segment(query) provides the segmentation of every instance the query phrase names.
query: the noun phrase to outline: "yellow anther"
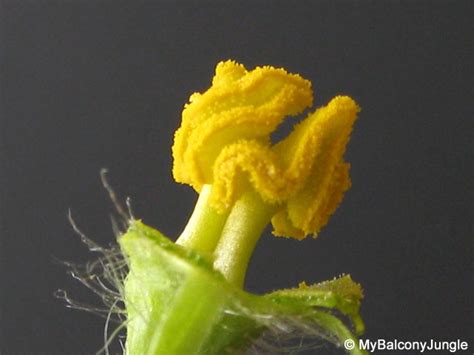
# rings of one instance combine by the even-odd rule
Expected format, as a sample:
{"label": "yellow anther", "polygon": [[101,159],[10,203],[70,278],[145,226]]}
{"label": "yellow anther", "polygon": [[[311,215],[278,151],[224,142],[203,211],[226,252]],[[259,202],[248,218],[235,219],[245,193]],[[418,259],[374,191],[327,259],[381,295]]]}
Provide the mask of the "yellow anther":
{"label": "yellow anther", "polygon": [[291,135],[274,148],[287,163],[289,173],[294,178],[299,177],[301,187],[287,199],[285,206],[272,220],[275,235],[302,238],[309,234],[317,234],[326,223],[341,201],[344,193],[350,188],[349,165],[343,161],[343,156],[355,120],[360,107],[349,97],[340,96],[335,98],[326,106],[309,115],[302,123],[298,125]]}
{"label": "yellow anther", "polygon": [[310,234],[317,234],[326,223],[342,199],[344,193],[350,186],[349,165],[343,161],[343,155],[359,108],[351,98],[342,95],[332,99],[328,105],[317,110],[296,126],[292,133],[278,144],[271,146],[269,135],[282,121],[285,116],[299,113],[312,102],[311,84],[297,75],[292,75],[281,69],[262,67],[249,72],[241,65],[231,61],[218,64],[212,87],[203,94],[194,94],[184,109],[182,124],[176,133],[173,149],[174,163],[173,173],[176,181],[189,184],[199,191],[204,183],[213,185],[209,203],[219,211],[228,210],[247,189],[254,189],[266,203],[277,207],[272,223],[276,235],[289,236],[300,239]]}
{"label": "yellow anther", "polygon": [[232,61],[218,63],[212,87],[202,94],[197,93],[192,95],[182,114],[182,124],[175,134],[175,140],[172,151],[174,159],[173,174],[176,181],[192,185],[199,192],[203,184],[212,184],[213,180],[212,172],[215,160],[224,147],[230,144],[243,139],[253,139],[269,144],[269,135],[281,122],[285,116],[297,114],[312,104],[312,96],[311,83],[298,75],[290,74],[284,70],[271,67],[259,67],[249,72],[243,66]]}

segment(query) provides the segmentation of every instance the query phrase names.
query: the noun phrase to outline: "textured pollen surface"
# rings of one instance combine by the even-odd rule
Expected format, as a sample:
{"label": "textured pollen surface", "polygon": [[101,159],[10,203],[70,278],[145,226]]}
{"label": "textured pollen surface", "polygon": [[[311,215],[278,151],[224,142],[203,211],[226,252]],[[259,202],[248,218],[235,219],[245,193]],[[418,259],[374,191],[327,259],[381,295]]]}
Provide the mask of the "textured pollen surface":
{"label": "textured pollen surface", "polygon": [[285,206],[272,220],[274,228],[274,234],[281,236],[289,236],[297,238],[302,238],[309,234],[317,234],[327,222],[338,206],[342,199],[344,194],[351,186],[349,175],[350,165],[343,160],[343,155],[351,133],[359,108],[351,98],[344,96],[339,96],[331,100],[328,105],[317,110],[296,127],[291,135],[274,148],[289,162],[288,174],[299,180],[299,185],[293,194],[288,197]]}
{"label": "textured pollen surface", "polygon": [[245,190],[252,189],[256,190],[266,203],[279,206],[272,220],[275,235],[301,239],[310,234],[317,234],[328,221],[350,186],[349,169],[350,165],[342,159],[359,107],[349,96],[338,96],[331,100],[328,105],[318,109],[297,125],[289,136],[277,144],[271,146],[270,135],[287,115],[297,114],[312,104],[312,92],[310,82],[296,75],[271,67],[260,67],[248,72],[243,66],[232,61],[218,63],[212,87],[202,94],[193,94],[183,112],[182,124],[176,133],[173,149],[174,164],[173,173],[176,181],[191,185],[199,192],[203,184],[212,184],[210,204],[219,211],[228,210]]}
{"label": "textured pollen surface", "polygon": [[286,116],[298,114],[308,107],[312,105],[312,94],[311,83],[298,75],[290,74],[284,70],[266,66],[257,68],[249,72],[243,66],[232,61],[218,63],[211,88],[202,94],[196,93],[191,96],[190,101],[183,110],[181,127],[177,130],[173,147],[173,155],[174,161],[173,172],[174,178],[178,182],[189,184],[199,191],[203,184],[212,184],[212,167],[215,160],[223,148],[227,145],[243,139],[257,139],[269,145],[269,136],[278,126]]}

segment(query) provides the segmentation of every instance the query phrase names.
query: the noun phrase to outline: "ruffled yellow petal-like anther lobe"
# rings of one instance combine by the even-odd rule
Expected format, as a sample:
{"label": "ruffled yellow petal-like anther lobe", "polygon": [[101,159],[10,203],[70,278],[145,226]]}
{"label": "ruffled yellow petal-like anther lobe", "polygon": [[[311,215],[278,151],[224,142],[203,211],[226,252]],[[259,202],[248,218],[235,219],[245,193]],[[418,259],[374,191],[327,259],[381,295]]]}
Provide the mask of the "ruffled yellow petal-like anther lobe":
{"label": "ruffled yellow petal-like anther lobe", "polygon": [[289,74],[284,70],[271,67],[259,67],[249,72],[241,65],[231,61],[218,63],[212,87],[203,94],[193,94],[183,112],[181,126],[175,134],[175,142],[172,149],[174,159],[173,174],[176,181],[189,184],[199,191],[202,185],[212,183],[212,167],[217,156],[225,146],[242,139],[257,139],[269,144],[269,135],[281,122],[285,116],[297,114],[312,104],[312,92],[310,82],[297,75]]}
{"label": "ruffled yellow petal-like anther lobe", "polygon": [[[299,237],[309,234],[317,234],[326,223],[339,204],[345,191],[350,187],[349,164],[343,162],[342,158],[354,123],[359,109],[357,105],[350,97],[340,96],[335,98],[325,107],[319,109],[308,117],[281,145],[290,144],[298,144],[306,140],[300,139],[293,139],[292,135],[315,135],[317,143],[318,150],[311,165],[310,171],[303,188],[299,189],[295,194],[289,197],[286,203],[286,218],[280,216],[272,221],[277,235],[282,235],[281,231],[286,231],[283,235]],[[300,230],[299,235],[288,235],[289,227],[282,224],[286,222],[291,222],[292,226]],[[295,151],[295,147],[289,149]],[[282,150],[281,146],[276,148]]]}

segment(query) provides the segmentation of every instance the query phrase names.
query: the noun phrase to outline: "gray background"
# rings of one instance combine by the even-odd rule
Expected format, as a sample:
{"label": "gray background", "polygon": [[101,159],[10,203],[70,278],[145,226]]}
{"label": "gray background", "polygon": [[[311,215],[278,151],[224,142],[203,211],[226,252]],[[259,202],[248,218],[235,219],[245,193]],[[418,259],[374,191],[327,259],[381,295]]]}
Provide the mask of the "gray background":
{"label": "gray background", "polygon": [[69,207],[84,232],[105,245],[113,240],[108,218],[112,208],[99,182],[99,168],[109,167],[111,183],[122,197],[131,196],[136,215],[173,237],[179,234],[197,198],[190,188],[172,182],[170,148],[183,105],[192,92],[207,89],[217,61],[232,58],[251,68],[263,64],[282,66],[313,81],[318,106],[340,93],[350,94],[363,106],[346,157],[352,164],[353,187],[319,239],[299,242],[264,235],[258,245],[248,273],[247,288],[257,293],[295,285],[298,281],[317,282],[347,272],[364,286],[366,297],[361,310],[367,325],[366,337],[411,340],[470,340],[473,349],[473,296],[472,163],[473,5],[467,1],[346,1],[224,2],[10,1],[0,2],[1,19],[1,245],[1,327],[0,351],[4,354],[89,354],[101,347],[103,321],[90,314],[69,310],[52,293],[62,287],[79,299],[94,303],[94,297],[66,275],[65,269],[54,262],[54,258],[82,262],[92,257],[71,230],[66,217]]}

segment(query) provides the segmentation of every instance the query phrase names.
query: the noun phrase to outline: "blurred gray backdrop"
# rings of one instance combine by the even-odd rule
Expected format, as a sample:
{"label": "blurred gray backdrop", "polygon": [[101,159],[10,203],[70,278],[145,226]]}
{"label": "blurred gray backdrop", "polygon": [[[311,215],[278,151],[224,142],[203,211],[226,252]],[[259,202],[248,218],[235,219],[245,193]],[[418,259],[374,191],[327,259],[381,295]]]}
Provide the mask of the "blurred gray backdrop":
{"label": "blurred gray backdrop", "polygon": [[354,186],[317,240],[297,241],[273,238],[268,231],[259,242],[250,267],[245,287],[257,293],[296,285],[299,281],[318,282],[347,272],[365,287],[362,313],[367,325],[366,338],[413,340],[468,340],[474,348],[473,303],[472,155],[473,73],[473,4],[468,1],[258,1],[249,2],[192,1],[4,1],[0,1],[1,188],[0,211],[1,284],[1,354],[90,354],[102,347],[103,320],[90,314],[68,309],[52,295],[57,288],[67,289],[78,300],[95,303],[95,297],[67,275],[55,258],[83,263],[92,257],[67,222],[67,212],[70,207],[78,225],[90,236],[106,246],[114,240],[108,217],[113,209],[98,179],[100,167],[110,168],[109,180],[122,199],[130,195],[136,216],[174,238],[180,233],[193,207],[197,195],[188,187],[172,181],[170,148],[174,130],[179,126],[181,111],[190,94],[208,88],[217,61],[232,58],[250,67],[266,64],[284,67],[313,81],[317,107],[339,93],[352,95],[363,108],[347,152]]}

